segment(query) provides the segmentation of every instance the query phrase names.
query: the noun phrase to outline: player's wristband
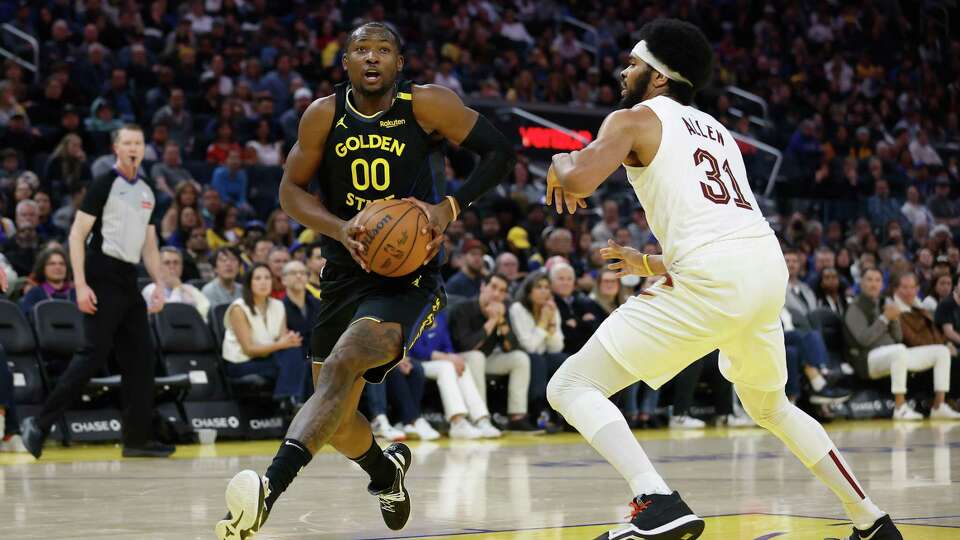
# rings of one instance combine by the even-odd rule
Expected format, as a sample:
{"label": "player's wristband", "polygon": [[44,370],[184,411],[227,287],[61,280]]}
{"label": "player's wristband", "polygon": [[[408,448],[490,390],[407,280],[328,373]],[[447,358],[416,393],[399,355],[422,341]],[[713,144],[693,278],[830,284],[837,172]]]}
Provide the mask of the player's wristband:
{"label": "player's wristband", "polygon": [[643,254],[642,261],[644,268],[649,276],[653,276],[653,273],[648,261],[649,257],[649,254]]}
{"label": "player's wristband", "polygon": [[453,212],[453,216],[451,221],[456,221],[459,215],[460,211],[459,204],[454,196],[450,195],[445,196],[450,202]]}

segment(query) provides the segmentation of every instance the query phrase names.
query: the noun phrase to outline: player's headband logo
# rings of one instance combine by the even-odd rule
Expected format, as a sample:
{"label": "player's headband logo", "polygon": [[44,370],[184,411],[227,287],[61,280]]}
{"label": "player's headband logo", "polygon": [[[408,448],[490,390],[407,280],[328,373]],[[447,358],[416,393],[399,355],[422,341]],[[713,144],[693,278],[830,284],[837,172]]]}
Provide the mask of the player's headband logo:
{"label": "player's headband logo", "polygon": [[679,73],[671,69],[653,55],[648,48],[645,40],[640,40],[631,51],[631,55],[636,57],[647,63],[650,67],[659,72],[668,78],[675,81],[682,82],[692,87],[694,85]]}

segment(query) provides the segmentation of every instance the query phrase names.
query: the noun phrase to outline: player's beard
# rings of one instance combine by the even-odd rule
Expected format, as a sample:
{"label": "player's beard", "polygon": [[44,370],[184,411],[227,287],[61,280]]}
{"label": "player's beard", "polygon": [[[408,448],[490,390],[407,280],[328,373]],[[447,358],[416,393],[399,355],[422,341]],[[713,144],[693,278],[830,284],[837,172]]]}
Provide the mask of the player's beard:
{"label": "player's beard", "polygon": [[638,76],[632,88],[628,81],[626,87],[626,93],[621,100],[620,105],[622,109],[629,109],[643,101],[652,76],[653,70],[648,67],[644,73]]}

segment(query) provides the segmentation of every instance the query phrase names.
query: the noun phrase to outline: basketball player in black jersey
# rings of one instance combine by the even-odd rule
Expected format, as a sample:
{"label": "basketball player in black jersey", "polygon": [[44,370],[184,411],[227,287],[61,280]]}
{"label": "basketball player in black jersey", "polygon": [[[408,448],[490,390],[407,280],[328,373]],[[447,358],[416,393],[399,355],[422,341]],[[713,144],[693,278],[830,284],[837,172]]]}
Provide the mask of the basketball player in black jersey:
{"label": "basketball player in black jersey", "polygon": [[[402,529],[410,514],[410,500],[404,480],[412,458],[406,445],[395,443],[383,451],[375,442],[369,423],[356,409],[365,382],[378,383],[402,358],[446,301],[436,259],[445,229],[463,208],[504,179],[516,160],[511,145],[489,121],[462,103],[458,96],[447,88],[432,85],[418,86],[397,79],[403,65],[398,36],[386,25],[370,22],[355,29],[349,37],[343,62],[350,81],[337,87],[335,94],[316,101],[305,112],[299,125],[299,139],[288,156],[279,195],[282,208],[302,224],[322,233],[327,264],[322,275],[320,316],[310,339],[317,390],[295,417],[273,461],[262,478],[253,471],[241,471],[228,484],[226,498],[229,514],[214,528],[220,540],[249,538],[261,528],[278,496],[323,445],[329,444],[362,467],[370,476],[369,492],[378,497],[384,522],[392,530]],[[410,198],[427,214],[432,241],[428,244],[428,261],[420,270],[398,279],[373,275],[362,261],[363,247],[359,239],[365,232],[354,217],[373,200]],[[445,174],[439,145],[444,139],[480,154],[480,161],[459,192],[444,195]],[[319,195],[306,191],[311,178],[319,172]]]}

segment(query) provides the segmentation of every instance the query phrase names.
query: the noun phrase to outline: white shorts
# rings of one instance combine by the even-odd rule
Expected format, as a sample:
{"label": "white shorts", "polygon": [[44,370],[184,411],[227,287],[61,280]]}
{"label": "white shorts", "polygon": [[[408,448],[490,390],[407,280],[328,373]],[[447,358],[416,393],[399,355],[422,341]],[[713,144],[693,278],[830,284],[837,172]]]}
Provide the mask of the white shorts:
{"label": "white shorts", "polygon": [[699,248],[672,265],[669,276],[623,304],[602,323],[596,335],[611,356],[636,377],[654,388],[659,388],[694,361],[715,349],[720,348],[720,371],[733,383],[764,391],[773,391],[783,388],[787,377],[783,332],[779,317],[784,301],[788,273],[776,237],[767,237],[721,241]]}

